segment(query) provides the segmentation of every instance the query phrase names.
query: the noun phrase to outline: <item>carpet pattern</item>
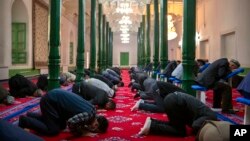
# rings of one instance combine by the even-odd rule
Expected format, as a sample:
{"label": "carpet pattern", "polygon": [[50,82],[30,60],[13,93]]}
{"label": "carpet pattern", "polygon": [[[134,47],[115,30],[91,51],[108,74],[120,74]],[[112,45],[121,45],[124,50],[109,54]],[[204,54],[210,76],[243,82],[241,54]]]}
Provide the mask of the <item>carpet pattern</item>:
{"label": "carpet pattern", "polygon": [[[86,136],[75,138],[66,130],[62,132],[57,136],[52,137],[48,137],[42,136],[37,133],[35,133],[43,138],[47,141],[64,141],[68,140],[75,141],[85,140],[92,141],[135,141],[139,140],[148,141],[157,140],[162,141],[160,140],[179,141],[194,141],[195,137],[188,132],[188,137],[182,137],[160,136],[152,135],[142,136],[138,136],[137,134],[143,126],[146,119],[148,117],[164,120],[167,120],[167,116],[164,114],[156,113],[152,113],[144,111],[137,111],[131,112],[130,108],[133,107],[136,102],[133,98],[136,92],[132,92],[128,86],[129,82],[130,82],[128,70],[122,70],[122,78],[125,85],[124,87],[119,87],[117,91],[114,99],[117,104],[116,110],[110,111],[102,110],[98,110],[98,114],[106,116],[109,121],[109,127],[107,133],[103,134],[97,134],[89,136]],[[20,110],[31,105],[35,104],[39,102],[39,98],[33,98],[27,97],[29,98],[17,99],[15,105],[4,106],[0,105],[0,118],[3,118]],[[243,124],[244,105],[235,101],[235,99],[241,95],[235,90],[233,90],[233,100],[234,108],[239,109],[239,112],[235,115],[231,115],[223,114],[219,112],[218,114],[223,116],[233,121],[238,124]],[[212,91],[208,91],[206,95],[207,97],[207,105],[211,107],[212,105]],[[18,117],[26,112],[17,115],[9,120],[10,122],[15,123],[14,124],[18,122]],[[39,105],[35,105],[37,106],[32,107],[29,111],[39,112]],[[62,87],[63,89],[70,90],[71,86],[66,87]],[[192,130],[187,130],[190,132]]]}
{"label": "carpet pattern", "polygon": [[166,114],[152,113],[141,111],[137,111],[131,112],[130,108],[137,102],[133,98],[136,92],[131,92],[130,88],[127,87],[130,81],[129,74],[127,70],[122,70],[122,78],[125,85],[124,87],[119,87],[117,91],[114,99],[117,104],[116,110],[110,111],[102,110],[98,110],[98,114],[106,116],[109,121],[109,125],[107,133],[102,134],[98,134],[94,136],[88,137],[90,136],[85,136],[78,138],[74,138],[66,131],[65,131],[54,137],[42,137],[47,141],[64,140],[81,141],[79,140],[98,141],[149,141],[156,140],[160,141],[164,140],[175,141],[194,141],[196,137],[189,135],[191,136],[183,137],[160,136],[151,135],[139,137],[137,134],[143,126],[145,121],[147,117],[157,118],[158,119],[167,120]]}

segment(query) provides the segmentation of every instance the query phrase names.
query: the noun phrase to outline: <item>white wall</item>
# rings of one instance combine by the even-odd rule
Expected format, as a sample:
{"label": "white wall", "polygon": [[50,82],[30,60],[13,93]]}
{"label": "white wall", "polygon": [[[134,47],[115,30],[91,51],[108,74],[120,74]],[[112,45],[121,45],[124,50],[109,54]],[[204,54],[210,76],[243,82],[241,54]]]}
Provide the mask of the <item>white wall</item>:
{"label": "white wall", "polygon": [[201,40],[208,40],[209,48],[210,46],[209,53],[209,60],[212,61],[222,57],[221,52],[222,36],[229,33],[235,32],[235,40],[234,38],[235,51],[233,56],[245,67],[250,67],[250,62],[247,60],[250,60],[250,55],[249,57],[250,49],[249,35],[250,31],[250,19],[249,15],[250,11],[250,1],[248,0],[205,0],[199,1],[197,11],[197,30],[201,36]]}
{"label": "white wall", "polygon": [[[77,48],[77,26],[75,25],[66,18],[67,17],[62,16],[61,19],[61,44],[60,48],[61,66],[62,66],[64,71],[68,71],[69,63],[69,57],[70,49],[69,51],[70,42],[73,41],[74,49],[74,58],[76,58]],[[74,64],[76,63],[76,59],[74,59]],[[72,33],[72,37],[71,35]]]}
{"label": "white wall", "polygon": [[113,33],[113,65],[118,66],[116,65],[120,66],[120,52],[129,52],[129,64],[130,66],[137,65],[137,33],[131,33],[130,36],[130,42],[127,44],[122,44],[121,41],[120,37],[120,33]]}
{"label": "white wall", "polygon": [[[26,68],[32,68],[32,50],[33,52],[32,43],[32,1],[28,0],[16,0],[14,1],[13,1],[11,9],[10,8],[12,15],[12,21],[10,22],[22,22],[26,23],[26,42],[27,52],[30,54],[27,54],[27,63],[23,65],[16,65],[10,66],[11,69]],[[11,46],[11,41],[10,44]]]}

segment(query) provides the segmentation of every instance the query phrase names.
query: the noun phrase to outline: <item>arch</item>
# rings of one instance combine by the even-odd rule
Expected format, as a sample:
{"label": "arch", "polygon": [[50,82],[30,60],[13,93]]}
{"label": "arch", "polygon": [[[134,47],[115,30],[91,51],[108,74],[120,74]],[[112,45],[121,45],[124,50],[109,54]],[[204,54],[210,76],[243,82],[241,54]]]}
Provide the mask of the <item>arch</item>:
{"label": "arch", "polygon": [[29,60],[28,57],[30,52],[28,46],[28,23],[28,11],[26,6],[23,0],[14,0],[12,6],[11,10],[12,16],[11,14],[12,22],[12,46],[12,65],[16,65],[18,64],[27,65]]}

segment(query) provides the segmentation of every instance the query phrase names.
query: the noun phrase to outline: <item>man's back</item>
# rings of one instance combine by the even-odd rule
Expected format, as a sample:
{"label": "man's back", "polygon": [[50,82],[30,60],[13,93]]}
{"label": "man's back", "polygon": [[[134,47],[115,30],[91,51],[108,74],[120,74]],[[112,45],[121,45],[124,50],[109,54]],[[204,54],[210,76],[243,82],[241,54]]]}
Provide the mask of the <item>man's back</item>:
{"label": "man's back", "polygon": [[95,107],[90,103],[84,99],[80,97],[80,96],[62,89],[54,89],[50,91],[43,97],[43,98],[47,99],[50,103],[56,110],[57,111],[59,116],[65,120],[79,113],[85,112],[90,113],[96,112],[95,111]]}
{"label": "man's back", "polygon": [[196,82],[199,84],[208,88],[212,88],[214,86],[215,82],[219,81],[219,80],[224,78],[231,72],[229,67],[229,63],[227,59],[228,58],[222,58],[215,61],[206,68],[201,74],[197,76]]}
{"label": "man's back", "polygon": [[206,119],[201,119],[201,120],[198,118],[205,117],[210,117],[210,119],[212,119],[216,120],[216,113],[212,111],[212,110],[199,100],[197,99],[193,96],[185,93],[179,92],[173,92],[175,93],[171,93],[164,98],[164,106],[167,113],[168,115],[170,112],[170,116],[174,111],[176,116],[171,118],[176,118],[174,119],[169,119],[172,120],[176,120],[177,118],[181,121],[179,122],[183,122],[191,126],[191,125],[194,126],[201,127],[203,122]]}

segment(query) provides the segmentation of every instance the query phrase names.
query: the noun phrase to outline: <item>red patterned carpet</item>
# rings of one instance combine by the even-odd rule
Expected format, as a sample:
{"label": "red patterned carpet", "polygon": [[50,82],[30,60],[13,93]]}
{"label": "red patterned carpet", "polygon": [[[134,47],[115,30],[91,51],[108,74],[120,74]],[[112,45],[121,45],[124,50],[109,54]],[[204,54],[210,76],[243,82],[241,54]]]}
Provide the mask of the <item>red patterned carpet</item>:
{"label": "red patterned carpet", "polygon": [[[233,108],[238,110],[240,111],[235,113],[237,114],[226,114],[219,112],[218,111],[219,119],[223,120],[230,121],[233,123],[238,124],[243,124],[244,110],[244,104],[237,102],[236,103],[236,98],[241,97],[240,93],[235,89],[232,89],[232,96]],[[210,89],[206,94],[207,98],[206,100],[206,104],[210,107],[212,107],[213,93],[212,89],[211,91]]]}
{"label": "red patterned carpet", "polygon": [[[107,133],[103,134],[98,134],[94,136],[90,137],[85,136],[78,138],[72,138],[71,134],[66,131],[54,137],[47,137],[41,136],[47,141],[58,141],[67,140],[76,141],[81,140],[96,141],[135,141],[139,140],[146,141],[150,141],[155,140],[160,141],[164,140],[175,141],[194,141],[195,137],[191,135],[187,137],[182,138],[178,137],[164,136],[157,136],[151,135],[140,137],[137,136],[137,134],[143,126],[146,118],[149,117],[165,120],[167,120],[166,114],[152,113],[143,111],[139,111],[131,112],[130,108],[137,102],[133,98],[136,92],[131,92],[128,87],[129,81],[130,83],[129,77],[128,70],[122,70],[122,76],[125,86],[117,89],[116,96],[114,99],[117,103],[117,109],[113,111],[98,110],[98,113],[107,117],[109,121],[109,127]],[[36,99],[32,98],[26,98],[22,99],[18,99],[14,105],[9,106],[5,106],[1,105],[0,108],[0,118],[2,118],[12,114],[13,112],[17,112],[20,110],[38,102],[39,102],[39,98]],[[241,111],[235,115],[221,115],[239,124],[243,123],[243,114],[244,106],[241,104],[234,101],[236,97],[240,96],[236,90],[233,90],[233,99],[234,107]],[[212,99],[212,91],[207,91],[207,105],[211,107]],[[10,118],[9,122],[17,123],[19,114]],[[36,105],[36,106],[32,107],[29,111],[38,111],[40,106]],[[67,90],[67,87],[63,88]]]}
{"label": "red patterned carpet", "polygon": [[158,114],[148,113],[141,111],[130,112],[130,108],[137,102],[133,99],[134,93],[130,91],[130,88],[128,88],[128,83],[130,82],[129,77],[128,71],[123,69],[122,73],[122,77],[125,84],[125,87],[120,87],[116,93],[116,97],[114,98],[117,103],[117,109],[113,111],[109,111],[101,110],[100,109],[99,114],[104,115],[108,118],[109,122],[109,127],[107,133],[103,134],[99,134],[96,136],[92,137],[88,137],[74,138],[72,139],[70,134],[66,132],[62,132],[59,136],[53,137],[43,137],[46,141],[65,140],[72,140],[76,141],[81,140],[96,141],[135,141],[139,140],[144,141],[150,141],[155,140],[160,141],[164,140],[175,141],[194,141],[195,137],[194,136],[190,136],[183,138],[174,137],[166,136],[155,136],[151,135],[140,137],[136,136],[139,131],[143,127],[145,119],[149,116],[150,117],[166,120],[166,116],[163,114]]}

